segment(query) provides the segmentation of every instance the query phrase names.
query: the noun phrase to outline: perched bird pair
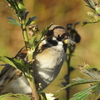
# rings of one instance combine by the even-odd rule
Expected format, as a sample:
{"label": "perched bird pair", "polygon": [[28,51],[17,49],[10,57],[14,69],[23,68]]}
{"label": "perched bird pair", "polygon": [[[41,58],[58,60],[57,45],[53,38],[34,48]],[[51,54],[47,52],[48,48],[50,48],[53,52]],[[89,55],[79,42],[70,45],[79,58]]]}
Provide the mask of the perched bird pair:
{"label": "perched bird pair", "polygon": [[[49,37],[45,39],[39,44],[39,45],[33,55],[33,59],[35,59],[35,61],[33,63],[33,69],[34,71],[33,76],[36,82],[36,83],[41,84],[41,86],[40,91],[44,89],[56,78],[59,73],[66,56],[66,50],[67,44],[66,42],[70,36],[69,35],[66,29],[58,25],[52,25],[49,29],[47,33],[46,33],[44,37]],[[28,82],[24,75],[20,70],[13,67],[7,64],[5,65],[6,67],[1,71],[0,76],[0,95],[8,93],[14,93],[31,94],[32,92],[32,91]],[[25,58],[27,54],[25,53],[25,49],[23,49],[14,57],[16,58],[18,57],[23,58],[23,57]]]}

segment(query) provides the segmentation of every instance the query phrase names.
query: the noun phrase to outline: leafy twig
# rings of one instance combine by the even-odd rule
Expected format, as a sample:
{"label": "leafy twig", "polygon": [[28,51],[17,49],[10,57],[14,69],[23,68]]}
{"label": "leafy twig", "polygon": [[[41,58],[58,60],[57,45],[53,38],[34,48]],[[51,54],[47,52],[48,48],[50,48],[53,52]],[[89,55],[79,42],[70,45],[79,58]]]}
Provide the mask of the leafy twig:
{"label": "leafy twig", "polygon": [[[70,75],[72,70],[73,72],[74,68],[70,66],[72,65],[70,64],[71,62],[72,55],[74,52],[76,46],[75,42],[74,44],[68,44],[67,47],[67,52],[66,50],[67,55],[66,60],[68,68],[68,71],[66,76],[65,77],[65,78],[67,82],[68,85],[70,82]],[[80,37],[80,36],[75,29],[75,27],[78,23],[78,22],[74,24],[74,28],[72,28],[72,24],[67,24],[67,31],[68,31],[70,35],[72,40],[77,43],[79,43],[81,38]],[[69,100],[70,96],[70,88],[68,88],[66,89],[67,93],[67,100]]]}
{"label": "leafy twig", "polygon": [[96,80],[88,79],[77,78],[74,80],[78,80],[76,81],[71,83],[60,89],[55,92],[56,93],[66,89],[67,88],[78,85],[82,84],[93,83],[100,82],[100,80]]}
{"label": "leafy twig", "polygon": [[86,5],[94,11],[95,12],[87,12],[87,14],[91,17],[93,18],[86,18],[84,22],[83,21],[83,25],[95,23],[100,22],[100,3],[99,5],[98,0],[83,0],[88,4]]}
{"label": "leafy twig", "polygon": [[[13,9],[15,12],[18,18],[19,22],[15,19],[9,17],[9,19],[12,21],[8,21],[11,23],[15,25],[17,25],[21,27],[22,31],[23,38],[25,43],[26,49],[28,50],[28,54],[27,54],[29,59],[27,60],[30,60],[26,62],[32,61],[33,58],[31,57],[34,55],[32,55],[34,51],[33,51],[31,46],[30,46],[28,34],[27,29],[26,27],[31,24],[31,23],[36,17],[29,18],[27,22],[26,23],[26,18],[28,14],[28,11],[27,13],[23,3],[23,0],[6,0],[6,2],[8,2],[9,7]],[[34,100],[39,100],[38,93],[37,93],[35,84],[34,79],[32,76],[31,72],[30,74],[31,71],[29,71],[30,77],[32,78],[27,77],[27,74],[26,75],[26,77],[29,82],[31,86],[32,90],[32,92],[34,88],[34,92],[33,97],[36,99]],[[16,63],[18,66],[15,67],[19,68],[20,63],[20,61],[19,63],[16,59],[15,62]],[[20,70],[23,71],[24,73],[28,73],[27,72],[27,70],[30,70],[28,69],[26,70]],[[23,68],[24,66],[24,65],[20,66],[22,67],[22,69],[25,69]],[[12,58],[12,62],[14,62],[13,60]],[[19,64],[17,64],[18,62]],[[32,53],[29,53],[30,52]]]}

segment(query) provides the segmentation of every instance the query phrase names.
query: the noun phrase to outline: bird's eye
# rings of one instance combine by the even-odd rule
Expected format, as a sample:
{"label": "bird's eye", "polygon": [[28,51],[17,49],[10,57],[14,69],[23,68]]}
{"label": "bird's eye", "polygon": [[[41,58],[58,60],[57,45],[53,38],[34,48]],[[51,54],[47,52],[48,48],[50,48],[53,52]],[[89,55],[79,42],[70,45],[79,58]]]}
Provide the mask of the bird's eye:
{"label": "bird's eye", "polygon": [[62,36],[60,35],[58,35],[57,39],[58,41],[62,41]]}

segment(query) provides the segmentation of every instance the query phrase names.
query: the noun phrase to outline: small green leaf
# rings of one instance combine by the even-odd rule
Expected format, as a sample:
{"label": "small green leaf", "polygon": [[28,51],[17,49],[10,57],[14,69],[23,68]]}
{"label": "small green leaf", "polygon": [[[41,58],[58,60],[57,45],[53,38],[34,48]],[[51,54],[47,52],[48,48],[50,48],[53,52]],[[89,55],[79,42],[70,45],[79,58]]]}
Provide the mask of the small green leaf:
{"label": "small green leaf", "polygon": [[25,10],[24,4],[22,3],[18,3],[18,6],[20,10]]}
{"label": "small green leaf", "polygon": [[30,25],[32,21],[36,18],[38,17],[35,16],[30,18],[29,18],[26,24],[26,26]]}
{"label": "small green leaf", "polygon": [[26,71],[31,67],[32,67],[30,64],[26,63],[24,63],[26,62],[22,59],[19,60],[14,58],[4,57],[0,56],[0,61],[4,62],[14,67],[19,69],[24,72],[28,72]]}
{"label": "small green leaf", "polygon": [[12,66],[16,67],[16,66],[8,57],[4,57],[0,56],[0,61],[4,62],[11,65]]}
{"label": "small green leaf", "polygon": [[30,64],[26,63],[25,62],[23,59],[17,60],[19,59],[11,58],[7,58],[14,63],[15,66],[16,64],[16,68],[20,69],[22,72],[27,72],[27,70],[31,67],[32,67]]}
{"label": "small green leaf", "polygon": [[88,15],[94,17],[96,15],[92,12],[87,12]]}
{"label": "small green leaf", "polygon": [[29,42],[31,46],[35,46],[36,42],[36,36],[33,36],[29,41]]}
{"label": "small green leaf", "polygon": [[30,12],[25,12],[25,21],[26,19],[26,18],[29,13]]}
{"label": "small green leaf", "polygon": [[96,6],[95,9],[98,14],[100,14],[100,7]]}
{"label": "small green leaf", "polygon": [[9,21],[8,22],[14,25],[16,25],[20,27],[21,27],[20,23],[15,19],[10,17],[6,17],[11,20]]}

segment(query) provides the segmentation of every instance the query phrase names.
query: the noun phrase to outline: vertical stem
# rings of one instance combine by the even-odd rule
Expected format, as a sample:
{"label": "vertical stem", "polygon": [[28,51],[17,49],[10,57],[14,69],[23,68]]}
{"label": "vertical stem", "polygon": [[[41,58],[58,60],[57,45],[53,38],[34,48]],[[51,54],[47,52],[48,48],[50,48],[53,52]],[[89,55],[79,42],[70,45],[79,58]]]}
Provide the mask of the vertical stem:
{"label": "vertical stem", "polygon": [[[67,73],[68,77],[67,84],[71,83],[70,82],[70,58],[67,64],[68,66],[68,75]],[[68,88],[66,89],[67,93],[67,100],[69,100],[70,96],[70,88]]]}
{"label": "vertical stem", "polygon": [[[24,17],[21,18],[21,22],[22,34],[24,39],[25,45],[28,51],[27,57],[28,55],[28,61],[32,61],[33,57],[33,51],[30,51],[32,50],[28,48],[29,41],[26,27],[26,23]],[[33,75],[32,77],[33,73],[32,75],[33,71],[31,74],[31,78],[29,79],[28,80],[30,84],[30,86],[32,90],[32,96],[35,100],[39,100],[38,92],[37,91],[34,79]]]}
{"label": "vertical stem", "polygon": [[28,36],[26,28],[26,23],[24,19],[22,17],[21,19],[21,23],[22,33],[24,40],[26,48],[28,46],[29,42]]}
{"label": "vertical stem", "polygon": [[[30,84],[32,91],[32,96],[35,100],[39,100],[39,96],[37,91],[34,78],[33,74],[33,70],[30,70],[31,78],[28,79],[30,80],[28,80]],[[28,61],[32,61],[33,57],[33,52],[35,52],[30,50],[30,52],[28,49],[28,55],[27,53],[28,59]]]}
{"label": "vertical stem", "polygon": [[[71,55],[72,55],[71,50],[71,44],[68,49],[69,51],[67,62],[68,70],[67,75],[68,79],[66,80],[68,85],[70,82],[70,67]],[[67,100],[69,100],[70,96],[70,88],[68,88],[66,89],[67,93]]]}
{"label": "vertical stem", "polygon": [[34,79],[34,78],[33,76],[31,80],[29,80],[30,86],[32,90],[32,96],[34,99],[35,100],[39,100],[38,92],[37,91]]}

